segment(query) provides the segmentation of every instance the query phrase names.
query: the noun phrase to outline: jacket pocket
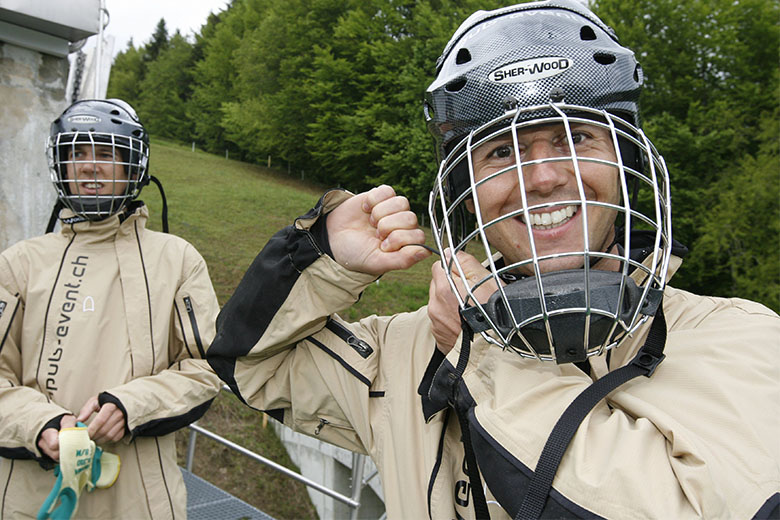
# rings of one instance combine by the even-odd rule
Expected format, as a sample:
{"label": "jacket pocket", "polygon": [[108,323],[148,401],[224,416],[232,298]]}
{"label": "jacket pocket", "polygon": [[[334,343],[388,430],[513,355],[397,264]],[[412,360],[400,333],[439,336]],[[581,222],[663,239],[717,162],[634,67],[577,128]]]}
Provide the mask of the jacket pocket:
{"label": "jacket pocket", "polygon": [[325,442],[353,451],[361,453],[367,453],[366,448],[353,427],[343,419],[338,419],[326,413],[309,417],[296,423],[294,429],[300,432]]}
{"label": "jacket pocket", "polygon": [[319,436],[324,427],[333,428],[347,432],[355,432],[350,426],[342,425],[321,417],[318,422],[313,432],[315,436]]}

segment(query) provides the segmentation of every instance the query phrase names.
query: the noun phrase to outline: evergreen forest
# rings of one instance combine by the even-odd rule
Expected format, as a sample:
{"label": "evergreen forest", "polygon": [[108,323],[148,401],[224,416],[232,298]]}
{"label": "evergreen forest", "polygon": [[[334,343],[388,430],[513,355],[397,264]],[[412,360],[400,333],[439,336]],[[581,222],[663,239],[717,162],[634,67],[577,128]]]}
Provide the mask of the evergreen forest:
{"label": "evergreen forest", "polygon": [[[358,191],[380,183],[390,184],[407,197],[422,216],[437,168],[422,111],[422,95],[434,76],[436,59],[459,24],[475,10],[500,7],[514,2],[491,0],[233,0],[222,12],[212,13],[196,35],[169,34],[163,19],[151,39],[138,45],[131,41],[114,59],[107,96],[123,98],[135,106],[152,136],[168,138],[235,159],[272,166],[315,183]],[[644,70],[645,86],[641,101],[644,131],[666,159],[672,181],[674,237],[691,250],[672,285],[703,294],[755,299],[780,312],[780,2],[773,0],[591,0],[591,8],[618,33],[622,44],[634,50]]]}

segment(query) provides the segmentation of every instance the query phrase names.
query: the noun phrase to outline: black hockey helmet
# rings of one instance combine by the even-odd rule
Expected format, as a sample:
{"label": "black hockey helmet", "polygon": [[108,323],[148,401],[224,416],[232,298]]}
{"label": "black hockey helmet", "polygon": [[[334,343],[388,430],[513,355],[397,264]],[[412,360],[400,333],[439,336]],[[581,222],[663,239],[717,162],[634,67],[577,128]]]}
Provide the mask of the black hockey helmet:
{"label": "black hockey helmet", "polygon": [[[69,107],[52,123],[47,144],[47,155],[51,178],[60,202],[81,218],[89,220],[102,220],[118,212],[139,195],[141,190],[148,182],[149,136],[133,108],[127,103],[118,99],[101,100],[80,100]],[[98,194],[85,187],[91,183],[97,184],[111,181],[116,187],[111,194]],[[87,168],[94,173],[78,179],[68,175],[69,167],[72,171],[78,168]],[[90,153],[82,158],[83,149]]]}

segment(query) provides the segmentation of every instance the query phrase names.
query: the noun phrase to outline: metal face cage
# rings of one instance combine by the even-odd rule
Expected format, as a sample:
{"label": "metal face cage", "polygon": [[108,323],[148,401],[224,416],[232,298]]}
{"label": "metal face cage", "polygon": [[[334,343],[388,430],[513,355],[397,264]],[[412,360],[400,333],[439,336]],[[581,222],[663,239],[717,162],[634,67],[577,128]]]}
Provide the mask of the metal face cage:
{"label": "metal face cage", "polygon": [[89,220],[102,220],[118,212],[129,202],[137,197],[141,189],[148,181],[147,172],[149,153],[148,145],[142,140],[131,136],[89,131],[59,132],[49,137],[46,150],[51,180],[62,203],[80,217]]}
{"label": "metal face cage", "polygon": [[[456,145],[441,164],[429,201],[429,212],[436,247],[445,253],[441,261],[466,323],[489,342],[527,357],[556,363],[577,362],[612,349],[655,313],[665,286],[672,241],[669,179],[665,162],[642,131],[625,120],[604,110],[553,102],[545,105],[508,109],[505,114],[472,131]],[[476,257],[487,270],[479,276],[468,276],[456,253],[465,252]],[[550,188],[541,196],[534,179],[545,168],[561,187]]]}

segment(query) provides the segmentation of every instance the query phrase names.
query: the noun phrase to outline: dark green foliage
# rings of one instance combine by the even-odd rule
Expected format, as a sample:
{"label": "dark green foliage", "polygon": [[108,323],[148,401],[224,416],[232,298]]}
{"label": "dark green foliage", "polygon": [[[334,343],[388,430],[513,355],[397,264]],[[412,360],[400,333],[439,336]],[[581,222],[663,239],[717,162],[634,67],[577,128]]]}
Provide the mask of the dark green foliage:
{"label": "dark green foliage", "polygon": [[140,84],[145,74],[146,66],[143,60],[143,53],[142,49],[136,48],[131,39],[126,50],[119,53],[115,59],[112,68],[107,89],[107,98],[118,98],[126,101],[135,107],[138,103],[138,98],[141,91]]}
{"label": "dark green foliage", "polygon": [[154,62],[164,50],[167,49],[169,43],[168,32],[164,18],[161,18],[156,27],[151,40],[145,47],[144,62]]}
{"label": "dark green foliage", "polygon": [[673,284],[704,294],[745,297],[759,301],[780,311],[780,160],[778,156],[778,66],[780,43],[780,4],[763,0],[693,0],[681,3],[675,0],[597,0],[595,11],[620,34],[621,42],[634,50],[644,69],[647,87],[641,97],[645,131],[666,159],[672,181],[674,236],[692,249],[690,254]]}
{"label": "dark green foliage", "polygon": [[191,95],[191,78],[193,65],[192,56],[192,46],[177,30],[165,49],[161,51],[157,59],[149,63],[146,75],[141,84],[141,95],[136,108],[140,117],[152,135],[168,137],[183,141],[189,140],[191,134],[186,114],[187,102]]}
{"label": "dark green foliage", "polygon": [[[423,215],[436,169],[432,145],[422,117],[422,95],[433,78],[435,60],[458,25],[476,9],[489,9],[513,3],[507,0],[234,0],[224,11],[209,17],[192,45],[181,37],[168,38],[163,19],[149,44],[120,53],[113,68],[109,93],[135,102],[153,134],[197,143],[200,148],[234,157],[288,169],[294,177],[358,191],[378,183],[388,183],[410,199],[415,210]],[[777,120],[780,3],[762,0],[596,0],[593,9],[619,33],[623,44],[635,50],[647,78],[642,102],[645,131],[664,156],[671,172],[675,237],[693,249],[673,284],[704,294],[746,296],[780,310],[780,266],[777,132],[771,123]]]}
{"label": "dark green foliage", "polygon": [[696,254],[691,257],[687,272],[691,283],[703,287],[715,287],[719,294],[734,295],[759,301],[775,309],[780,308],[780,285],[778,278],[780,270],[780,172],[777,168],[780,163],[780,110],[776,109],[763,115],[757,135],[759,149],[756,154],[743,154],[711,184],[705,194],[706,206],[705,216],[701,220],[700,232],[692,247]]}

